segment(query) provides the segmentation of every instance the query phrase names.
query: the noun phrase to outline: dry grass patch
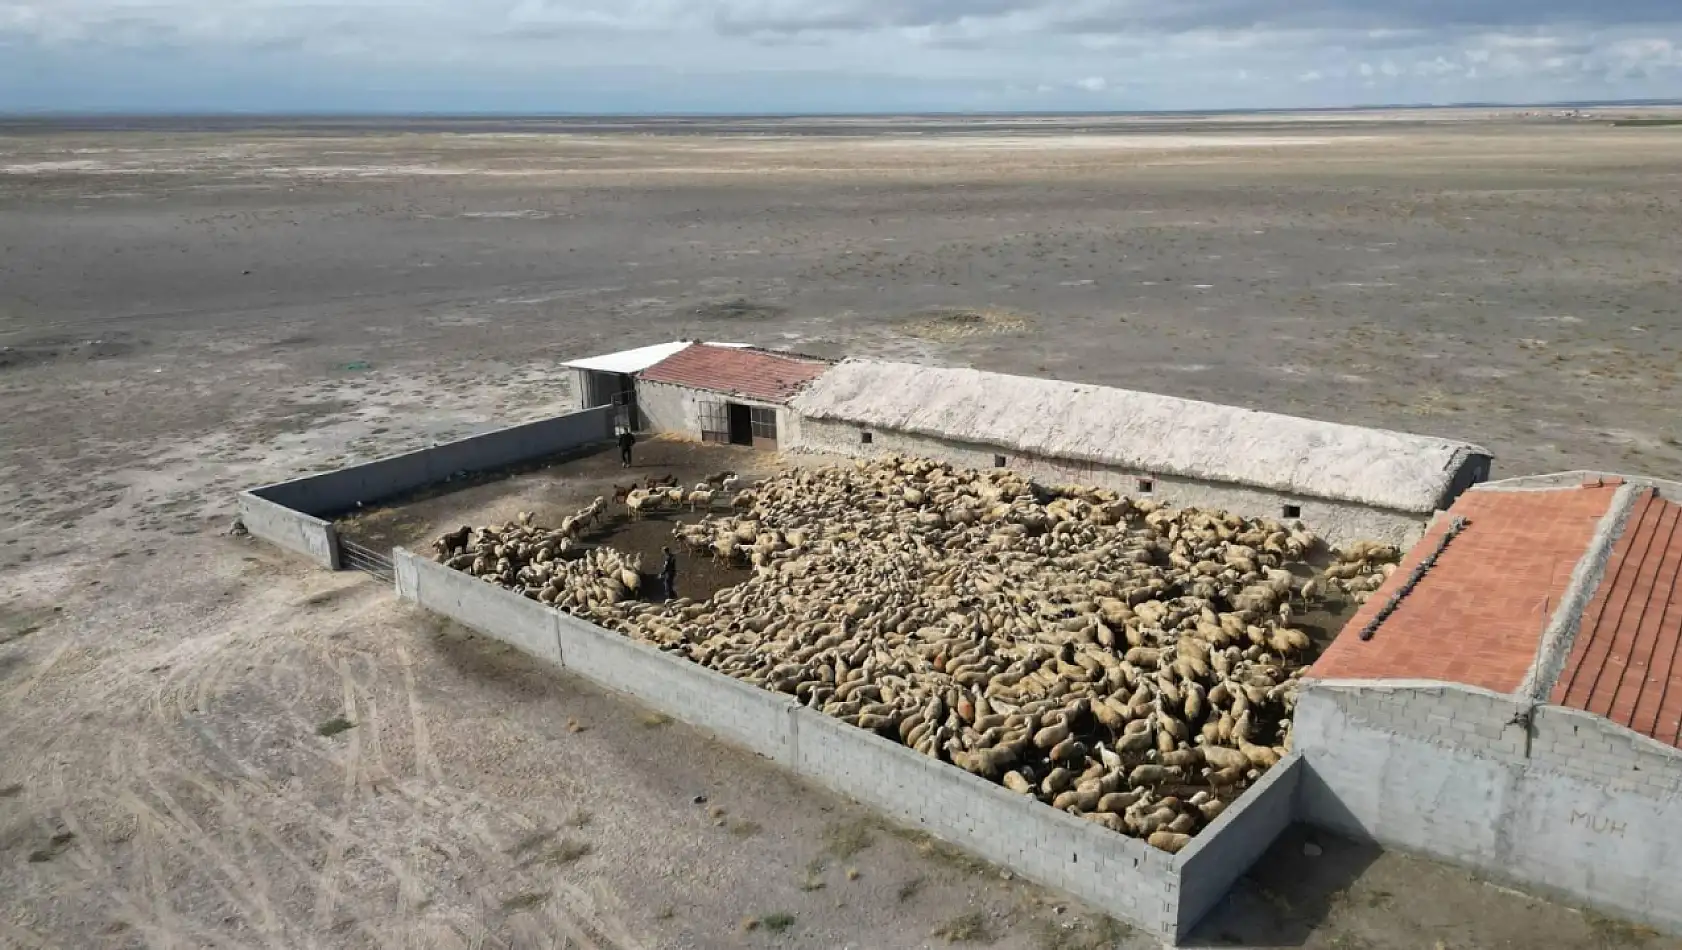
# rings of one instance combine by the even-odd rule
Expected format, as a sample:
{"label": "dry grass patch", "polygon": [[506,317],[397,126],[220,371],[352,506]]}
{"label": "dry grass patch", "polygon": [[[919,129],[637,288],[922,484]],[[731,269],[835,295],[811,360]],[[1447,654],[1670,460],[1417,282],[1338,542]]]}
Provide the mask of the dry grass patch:
{"label": "dry grass patch", "polygon": [[951,943],[989,943],[996,939],[992,933],[985,915],[980,912],[971,912],[949,920],[934,929],[933,936]]}
{"label": "dry grass patch", "polygon": [[837,858],[844,860],[855,856],[873,845],[872,825],[868,819],[858,819],[853,821],[832,825],[826,829],[823,835],[824,846],[828,852]]}

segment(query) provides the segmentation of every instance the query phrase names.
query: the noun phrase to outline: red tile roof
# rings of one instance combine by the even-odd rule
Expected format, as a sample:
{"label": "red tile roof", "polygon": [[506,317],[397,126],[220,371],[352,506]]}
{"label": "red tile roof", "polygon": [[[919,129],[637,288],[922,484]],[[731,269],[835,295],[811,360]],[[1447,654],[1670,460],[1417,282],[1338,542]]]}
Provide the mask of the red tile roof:
{"label": "red tile roof", "polygon": [[751,348],[734,348],[695,344],[642,371],[638,378],[654,382],[669,383],[734,395],[759,401],[781,403],[791,398],[807,383],[827,370],[830,364],[814,358],[790,356]]}
{"label": "red tile roof", "polygon": [[1617,488],[1596,486],[1554,491],[1474,491],[1460,496],[1449,515],[1467,518],[1467,526],[1443,549],[1435,564],[1366,642],[1358,636],[1422,559],[1436,550],[1451,518],[1441,518],[1411,550],[1388,582],[1364,605],[1307,675],[1325,679],[1420,679],[1456,683],[1503,692],[1516,691],[1534,662],[1540,639]]}
{"label": "red tile roof", "polygon": [[1601,582],[1586,610],[1570,656],[1550,698],[1552,703],[1598,714],[1632,730],[1674,746],[1682,747],[1682,636],[1682,507],[1661,498],[1650,488],[1637,498],[1622,536],[1614,547]]}

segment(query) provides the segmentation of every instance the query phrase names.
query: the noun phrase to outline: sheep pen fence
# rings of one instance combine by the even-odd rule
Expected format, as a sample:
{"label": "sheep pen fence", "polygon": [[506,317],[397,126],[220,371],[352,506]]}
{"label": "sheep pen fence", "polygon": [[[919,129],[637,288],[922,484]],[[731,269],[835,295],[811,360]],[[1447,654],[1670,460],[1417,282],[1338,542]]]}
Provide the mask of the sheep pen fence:
{"label": "sheep pen fence", "polygon": [[1077,897],[1117,919],[1171,942],[1185,937],[1292,820],[1302,761],[1295,754],[1278,765],[1176,856],[1090,823],[804,706],[791,697],[742,682],[400,548],[393,552],[398,597],[742,747],[902,824],[927,833],[1036,882]]}

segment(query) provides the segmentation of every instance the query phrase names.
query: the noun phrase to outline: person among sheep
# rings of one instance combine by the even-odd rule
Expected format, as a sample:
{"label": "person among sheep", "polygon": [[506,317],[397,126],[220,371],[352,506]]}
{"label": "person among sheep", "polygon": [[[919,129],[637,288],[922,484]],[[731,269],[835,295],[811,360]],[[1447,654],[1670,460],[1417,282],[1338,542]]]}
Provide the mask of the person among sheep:
{"label": "person among sheep", "polygon": [[675,598],[675,587],[677,571],[677,565],[675,556],[668,546],[661,549],[664,556],[660,572],[665,598],[669,600]]}
{"label": "person among sheep", "polygon": [[617,440],[621,455],[622,467],[629,468],[632,464],[632,449],[636,442],[636,438],[629,428],[625,428],[620,431]]}

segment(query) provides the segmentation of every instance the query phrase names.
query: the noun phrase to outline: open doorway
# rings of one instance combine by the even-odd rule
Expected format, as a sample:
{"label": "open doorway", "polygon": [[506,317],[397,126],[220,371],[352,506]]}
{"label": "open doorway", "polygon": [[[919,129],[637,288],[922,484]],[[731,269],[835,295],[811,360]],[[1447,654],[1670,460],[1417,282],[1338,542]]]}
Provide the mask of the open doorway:
{"label": "open doorway", "polygon": [[752,410],[750,406],[734,403],[727,403],[729,442],[736,445],[752,446],[754,442],[752,427]]}

